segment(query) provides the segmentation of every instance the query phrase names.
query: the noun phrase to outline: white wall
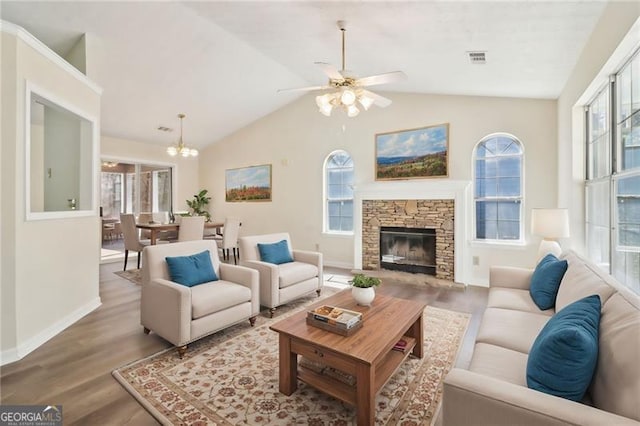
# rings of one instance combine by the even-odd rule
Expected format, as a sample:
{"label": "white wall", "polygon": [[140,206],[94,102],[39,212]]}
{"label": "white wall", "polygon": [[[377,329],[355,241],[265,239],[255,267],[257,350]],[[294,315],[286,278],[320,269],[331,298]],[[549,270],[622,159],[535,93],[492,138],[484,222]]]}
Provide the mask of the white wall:
{"label": "white wall", "polygon": [[30,155],[31,162],[30,167],[30,175],[31,199],[30,206],[32,211],[36,212],[40,212],[44,211],[44,185],[45,181],[44,156],[44,126],[41,124],[32,124],[30,131],[31,138]]}
{"label": "white wall", "polygon": [[111,137],[103,135],[101,139],[101,158],[106,160],[127,161],[147,164],[168,165],[174,167],[174,196],[173,203],[174,211],[188,211],[186,201],[199,192],[198,179],[199,161],[193,158],[171,157],[166,152],[166,148],[161,145],[147,143]]}
{"label": "white wall", "polygon": [[[609,2],[585,47],[558,101],[558,154],[559,162],[558,177],[558,206],[569,208],[570,215],[571,239],[566,244],[581,253],[585,253],[585,219],[584,180],[585,176],[584,137],[584,114],[583,107],[596,92],[598,88],[606,84],[607,76],[615,71],[624,59],[624,54],[632,54],[632,46],[640,44],[640,36],[637,29],[630,35],[629,31],[640,15],[640,2]],[[617,48],[624,39],[629,47],[619,52],[615,52]],[[620,57],[612,58],[614,52]]]}
{"label": "white wall", "polygon": [[0,173],[2,177],[2,252],[0,274],[2,293],[1,327],[2,331],[0,362],[5,363],[23,356],[100,304],[98,288],[99,270],[100,227],[97,212],[92,216],[30,221],[25,221],[25,129],[30,117],[25,117],[25,81],[29,81],[51,94],[91,116],[100,117],[100,94],[92,83],[86,82],[83,77],[69,72],[57,57],[43,55],[49,50],[22,30],[2,22],[2,92],[1,96],[2,114],[2,137]]}
{"label": "white wall", "polygon": [[[386,109],[373,108],[351,120],[339,111],[329,118],[318,113],[313,95],[308,95],[257,121],[204,150],[200,158],[200,183],[211,192],[214,217],[237,216],[243,221],[241,234],[246,235],[287,230],[291,233],[294,246],[304,249],[321,249],[327,263],[351,267],[353,263],[353,239],[322,234],[322,164],[327,155],[337,149],[344,149],[352,155],[355,163],[356,185],[374,182],[374,135],[378,133],[450,122],[449,161],[449,179],[471,180],[472,151],[476,143],[486,135],[499,131],[513,134],[523,142],[525,150],[525,233],[528,244],[520,247],[474,245],[469,252],[479,258],[479,266],[471,267],[474,284],[486,284],[489,265],[495,264],[528,266],[534,263],[538,241],[529,237],[529,220],[531,207],[554,207],[557,199],[556,159],[557,115],[555,101],[524,99],[387,93],[394,103]],[[259,164],[273,164],[273,201],[265,203],[225,203],[224,198],[225,169]],[[467,240],[455,244],[469,244]]]}

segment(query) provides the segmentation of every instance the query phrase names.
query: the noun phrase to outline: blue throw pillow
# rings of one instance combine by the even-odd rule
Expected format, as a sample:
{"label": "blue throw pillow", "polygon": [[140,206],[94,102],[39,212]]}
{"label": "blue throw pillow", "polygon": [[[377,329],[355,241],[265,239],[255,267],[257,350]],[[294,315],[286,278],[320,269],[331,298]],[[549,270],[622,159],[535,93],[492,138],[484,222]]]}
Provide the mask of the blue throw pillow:
{"label": "blue throw pillow", "polygon": [[546,324],[534,342],[528,357],[526,375],[527,387],[543,392],[575,401],[581,401],[585,394],[594,374],[598,357],[598,336],[600,319],[601,303],[599,295],[590,295],[567,306],[554,315]]}
{"label": "blue throw pillow", "polygon": [[218,279],[212,264],[209,249],[200,253],[188,256],[170,257],[165,257],[168,267],[171,281],[190,287],[200,284],[212,281],[217,281]]}
{"label": "blue throw pillow", "polygon": [[548,254],[537,265],[531,279],[530,286],[530,295],[537,306],[542,310],[550,309],[554,307],[557,293],[562,279],[567,269],[568,265],[567,260],[559,260],[552,254]]}
{"label": "blue throw pillow", "polygon": [[268,244],[264,244],[258,243],[258,248],[260,255],[262,261],[274,264],[281,264],[286,263],[293,262],[292,256],[288,246],[287,240],[283,240],[276,243]]}

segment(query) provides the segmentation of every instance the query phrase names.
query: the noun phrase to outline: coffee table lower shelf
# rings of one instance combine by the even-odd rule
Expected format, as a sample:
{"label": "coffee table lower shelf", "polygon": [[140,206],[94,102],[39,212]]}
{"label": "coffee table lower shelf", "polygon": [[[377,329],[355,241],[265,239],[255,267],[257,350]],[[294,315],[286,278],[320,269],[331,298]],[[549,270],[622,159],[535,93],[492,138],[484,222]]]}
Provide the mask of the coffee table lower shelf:
{"label": "coffee table lower shelf", "polygon": [[[357,385],[351,386],[334,378],[314,371],[298,364],[297,379],[302,381],[313,387],[322,391],[353,406],[357,406]],[[403,340],[407,341],[407,346],[404,352],[394,350],[390,350],[386,357],[378,365],[375,372],[375,378],[374,389],[376,394],[387,382],[411,353],[416,343],[416,339],[412,337],[403,336]]]}

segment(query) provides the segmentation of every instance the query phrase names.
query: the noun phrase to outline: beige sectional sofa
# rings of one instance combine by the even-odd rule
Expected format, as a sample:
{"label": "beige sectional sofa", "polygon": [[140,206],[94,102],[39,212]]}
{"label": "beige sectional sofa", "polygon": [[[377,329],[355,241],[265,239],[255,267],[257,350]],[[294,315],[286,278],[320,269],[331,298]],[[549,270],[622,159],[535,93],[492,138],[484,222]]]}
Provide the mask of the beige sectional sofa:
{"label": "beige sectional sofa", "polygon": [[[568,268],[558,290],[555,309],[541,311],[529,296],[529,284],[533,270],[508,267],[495,267],[491,269],[488,305],[481,322],[474,349],[474,353],[468,370],[455,368],[449,373],[444,383],[442,422],[445,426],[468,425],[640,425],[640,297],[589,262],[571,251],[562,256],[568,261]],[[539,332],[554,313],[573,302],[592,294],[599,294],[602,303],[599,333],[599,356],[595,374],[583,404],[530,389],[526,385],[526,370],[529,351]]]}

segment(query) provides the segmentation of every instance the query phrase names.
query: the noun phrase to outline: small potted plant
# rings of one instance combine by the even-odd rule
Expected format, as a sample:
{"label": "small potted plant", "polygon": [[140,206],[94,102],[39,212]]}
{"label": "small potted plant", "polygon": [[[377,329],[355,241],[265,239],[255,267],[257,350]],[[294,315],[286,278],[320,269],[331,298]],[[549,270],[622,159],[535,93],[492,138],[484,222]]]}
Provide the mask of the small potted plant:
{"label": "small potted plant", "polygon": [[352,280],[349,281],[352,287],[352,294],[358,305],[366,306],[370,306],[375,297],[374,287],[380,285],[381,281],[378,277],[365,276],[364,274],[355,274]]}

